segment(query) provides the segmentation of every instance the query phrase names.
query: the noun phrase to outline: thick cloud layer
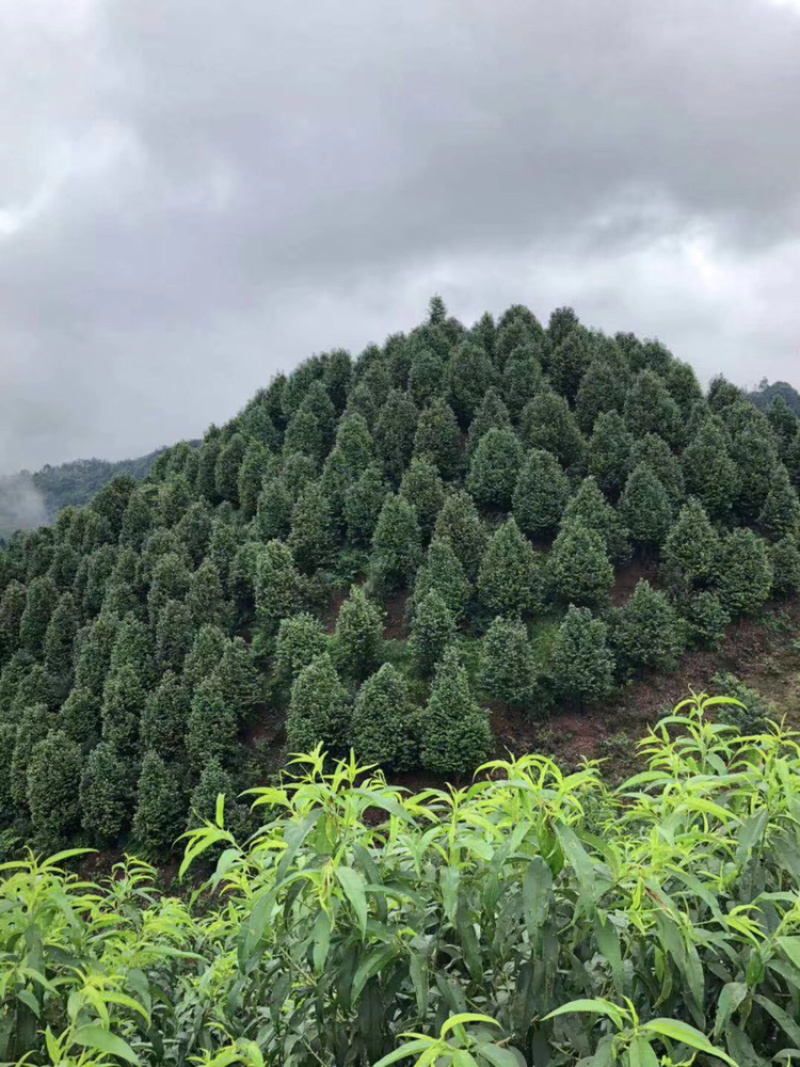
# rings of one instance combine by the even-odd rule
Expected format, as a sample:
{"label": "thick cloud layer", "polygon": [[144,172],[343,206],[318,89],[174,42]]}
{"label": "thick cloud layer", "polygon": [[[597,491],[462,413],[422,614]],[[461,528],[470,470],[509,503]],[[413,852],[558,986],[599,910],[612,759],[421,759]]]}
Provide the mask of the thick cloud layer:
{"label": "thick cloud layer", "polygon": [[658,336],[706,376],[720,369],[746,385],[765,375],[799,379],[800,140],[794,130],[800,90],[800,15],[793,5],[754,0],[594,0],[411,0],[400,6],[365,0],[314,0],[290,5],[247,0],[223,7],[210,0],[4,0],[0,10],[0,470],[96,454],[114,459],[201,432],[208,422],[227,418],[271,375],[316,350],[344,345],[357,349],[417,320],[434,290],[464,319],[522,300],[545,317],[553,306],[570,302],[589,324]]}

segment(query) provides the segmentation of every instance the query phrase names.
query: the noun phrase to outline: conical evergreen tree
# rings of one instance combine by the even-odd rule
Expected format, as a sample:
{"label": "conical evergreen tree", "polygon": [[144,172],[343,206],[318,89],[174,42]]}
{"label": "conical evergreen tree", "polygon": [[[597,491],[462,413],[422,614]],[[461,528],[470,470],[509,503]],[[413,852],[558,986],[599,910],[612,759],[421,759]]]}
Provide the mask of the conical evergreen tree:
{"label": "conical evergreen tree", "polygon": [[476,582],[487,542],[487,534],[471,497],[464,491],[457,491],[446,498],[437,518],[435,529],[435,538],[447,542],[454,551],[464,570],[467,579],[471,582]]}
{"label": "conical evergreen tree", "polygon": [[713,521],[723,519],[729,514],[735,498],[737,475],[736,466],[729,455],[724,433],[720,425],[714,420],[709,418],[704,421],[682,455],[682,463],[686,490],[700,501]]}
{"label": "conical evergreen tree", "polygon": [[733,616],[755,613],[768,598],[773,580],[772,570],[766,542],[748,529],[736,528],[723,539],[719,556],[719,566],[717,580],[717,590],[724,608]]}
{"label": "conical evergreen tree", "polygon": [[596,532],[601,536],[610,560],[617,565],[623,563],[630,557],[630,546],[627,539],[628,532],[619,514],[608,502],[602,493],[595,478],[591,476],[582,481],[573,497],[569,500],[564,511],[563,521],[566,526],[577,522]]}
{"label": "conical evergreen tree", "polygon": [[384,664],[379,671],[366,680],[359,691],[352,714],[352,732],[357,758],[364,763],[377,763],[388,769],[400,771],[410,769],[415,765],[417,757],[417,744],[414,737],[415,716],[409,698],[405,679],[392,664]]}
{"label": "conical evergreen tree", "polygon": [[682,509],[666,540],[663,551],[663,570],[667,584],[675,595],[687,594],[696,589],[701,589],[709,582],[716,570],[720,548],[719,539],[703,507],[696,499],[692,498]]}
{"label": "conical evergreen tree", "polygon": [[672,509],[666,489],[648,464],[642,463],[634,469],[628,479],[619,504],[620,513],[634,543],[643,548],[658,548],[664,543],[672,522]]}
{"label": "conical evergreen tree", "polygon": [[635,378],[626,398],[624,411],[625,419],[629,428],[635,437],[642,437],[649,433],[660,434],[672,445],[679,444],[681,437],[681,421],[680,412],[660,376],[650,369],[644,369]]}
{"label": "conical evergreen tree", "polygon": [[479,678],[481,687],[490,701],[500,700],[513,707],[532,709],[536,683],[536,662],[525,625],[520,620],[497,617],[492,622],[481,644]]}
{"label": "conical evergreen tree", "polygon": [[20,648],[20,623],[27,605],[27,591],[25,586],[17,580],[12,580],[5,589],[0,604],[0,663],[6,662]]}
{"label": "conical evergreen tree", "polygon": [[167,766],[157,753],[151,750],[145,754],[139,779],[133,830],[138,843],[153,859],[162,860],[169,857],[177,839],[184,829],[185,809],[185,799],[176,785],[174,769]]}
{"label": "conical evergreen tree", "polygon": [[353,485],[349,487],[344,496],[343,515],[348,539],[351,544],[365,548],[371,544],[377,522],[389,490],[379,463],[371,463],[360,475]]}
{"label": "conical evergreen tree", "polygon": [[574,402],[584,375],[590,363],[592,353],[588,341],[586,332],[580,329],[573,329],[560,341],[554,345],[550,354],[548,367],[550,378],[556,390],[570,402]]}
{"label": "conical evergreen tree", "polygon": [[56,677],[69,682],[72,676],[74,647],[78,628],[77,610],[71,593],[64,593],[60,599],[52,615],[46,632],[44,644],[45,664],[48,671]]}
{"label": "conical evergreen tree", "polygon": [[59,599],[58,591],[52,579],[48,577],[36,577],[28,585],[26,606],[19,623],[19,646],[37,658],[42,654],[48,626]]}
{"label": "conical evergreen tree", "polygon": [[79,746],[60,731],[50,733],[33,747],[27,771],[27,799],[35,838],[40,847],[52,852],[68,846],[80,826],[79,790],[83,761],[83,755]]}
{"label": "conical evergreen tree", "polygon": [[[527,403],[535,397],[545,386],[539,357],[541,349],[537,345],[530,343],[519,346],[510,352],[505,362],[502,378],[502,392],[508,411],[516,424]],[[469,433],[472,435],[472,426]]]}
{"label": "conical evergreen tree", "polygon": [[539,537],[552,532],[557,528],[570,495],[570,483],[558,460],[552,453],[539,449],[533,449],[529,453],[518,476],[513,496],[513,516],[522,531],[532,537]]}
{"label": "conical evergreen tree", "polygon": [[100,741],[101,723],[100,702],[97,696],[88,689],[74,687],[63,704],[58,717],[58,726],[70,740],[78,744],[86,754]]}
{"label": "conical evergreen tree", "polygon": [[288,541],[294,560],[301,571],[309,575],[329,561],[335,544],[334,537],[333,518],[329,501],[318,482],[314,482],[305,487],[292,512],[291,530]]}
{"label": "conical evergreen tree", "polygon": [[453,640],[456,632],[456,626],[454,618],[443,599],[433,588],[415,606],[411,638],[411,647],[417,670],[422,677],[430,677],[449,643]]}
{"label": "conical evergreen tree", "polygon": [[680,462],[677,456],[673,454],[664,438],[657,434],[648,434],[635,442],[631,455],[631,463],[634,470],[641,462],[649,465],[666,490],[673,509],[681,506],[685,499],[685,485]]}
{"label": "conical evergreen tree", "polygon": [[52,721],[48,708],[43,703],[22,708],[17,717],[18,724],[15,737],[10,767],[10,790],[12,799],[17,811],[24,815],[28,815],[28,769],[33,751],[38,742],[42,741],[48,734]]}
{"label": "conical evergreen tree", "polygon": [[401,481],[400,496],[415,508],[423,540],[427,543],[430,539],[437,517],[445,498],[444,485],[435,465],[429,459],[414,457]]}
{"label": "conical evergreen tree", "polygon": [[327,640],[321,624],[313,615],[304,612],[281,620],[276,641],[274,664],[274,674],[280,684],[290,687],[303,669],[327,650]]}
{"label": "conical evergreen tree", "polygon": [[442,599],[451,613],[455,621],[459,622],[463,617],[472,592],[472,587],[467,579],[462,565],[449,542],[434,537],[429,547],[424,561],[417,573],[414,586],[413,613],[431,590],[435,590]]}
{"label": "conical evergreen tree", "polygon": [[421,717],[421,760],[424,767],[433,773],[444,776],[469,774],[490,755],[492,743],[491,731],[487,715],[478,705],[472,696],[466,671],[455,648],[451,646],[446,651],[438,668],[428,703]]}
{"label": "conical evergreen tree", "polygon": [[415,404],[420,408],[427,406],[437,396],[441,395],[443,387],[444,365],[441,360],[434,352],[427,348],[419,348],[412,353],[408,376],[408,391]]}
{"label": "conical evergreen tree", "polygon": [[317,658],[308,666],[302,670],[293,684],[287,722],[287,739],[290,752],[310,752],[319,744],[331,754],[342,753],[346,748],[349,736],[349,715],[345,700],[345,692],[329,655],[325,653]]}
{"label": "conical evergreen tree", "polygon": [[625,398],[625,382],[613,365],[605,359],[596,357],[590,363],[582,379],[577,395],[575,407],[576,418],[582,431],[587,434],[592,434],[599,415],[613,411],[619,413],[623,410]]}
{"label": "conical evergreen tree", "polygon": [[287,537],[291,528],[291,516],[295,501],[283,477],[273,477],[266,482],[257,502],[256,528],[260,537],[265,542],[275,539],[283,540]]}
{"label": "conical evergreen tree", "polygon": [[166,761],[183,759],[185,738],[191,707],[190,690],[177,674],[168,669],[164,675],[158,687],[148,694],[141,719],[140,732],[143,749],[154,751]]}
{"label": "conical evergreen tree", "polygon": [[770,487],[759,518],[759,523],[775,541],[790,535],[797,535],[800,531],[800,500],[797,493],[790,483],[788,472],[783,464],[779,463],[774,469],[770,483]]}
{"label": "conical evergreen tree", "polygon": [[594,618],[588,608],[570,606],[553,643],[551,665],[556,693],[562,700],[581,704],[607,699],[613,689],[614,657],[608,646],[608,626],[600,619]]}
{"label": "conical evergreen tree", "polygon": [[200,771],[210,760],[217,760],[224,765],[231,759],[235,750],[237,735],[237,712],[226,703],[216,676],[212,676],[203,682],[192,696],[191,707],[187,724],[186,749],[190,764],[195,771]]}
{"label": "conical evergreen tree", "polygon": [[554,543],[548,562],[550,580],[555,595],[567,603],[582,606],[597,606],[606,602],[614,579],[614,572],[601,535],[578,521],[563,526]]}
{"label": "conical evergreen tree", "polygon": [[281,619],[295,613],[300,605],[300,577],[295,567],[289,548],[280,541],[272,540],[264,547],[257,562],[255,595],[257,620],[264,633],[269,636],[276,633]]}
{"label": "conical evergreen tree", "polygon": [[375,445],[378,456],[382,459],[387,476],[396,484],[399,483],[411,457],[418,423],[418,412],[412,400],[403,392],[392,389],[378,417],[374,432]]}
{"label": "conical evergreen tree", "polygon": [[589,471],[605,494],[615,501],[623,489],[631,469],[631,456],[634,444],[634,437],[627,428],[623,419],[616,411],[600,413],[595,423],[589,446]]}
{"label": "conical evergreen tree", "polygon": [[469,427],[467,451],[469,456],[473,455],[481,439],[492,428],[502,429],[510,426],[510,417],[508,409],[496,388],[491,387],[486,393]]}
{"label": "conical evergreen tree", "polygon": [[230,606],[225,600],[219,571],[213,562],[207,558],[191,576],[186,601],[194,627],[198,627],[206,623],[218,625],[224,630],[230,621]]}
{"label": "conical evergreen tree", "polygon": [[[445,370],[444,379],[445,395],[448,403],[462,429],[466,430],[479,407],[488,388],[493,384],[494,372],[491,361],[482,347],[465,341],[452,351]],[[442,471],[444,477],[448,476]]]}
{"label": "conical evergreen tree", "polygon": [[548,389],[544,389],[527,404],[521,415],[520,434],[526,448],[541,448],[555,455],[565,468],[582,465],[586,452],[586,442],[580,432],[575,417],[564,398]]}
{"label": "conical evergreen tree", "polygon": [[160,611],[156,627],[155,654],[156,670],[160,674],[168,670],[180,673],[185,659],[191,649],[195,632],[191,611],[188,604],[171,600]]}
{"label": "conical evergreen tree", "polygon": [[194,639],[191,650],[185,660],[183,669],[182,680],[188,691],[192,693],[216,670],[223,655],[226,645],[226,637],[218,627],[207,623],[198,632]]}
{"label": "conical evergreen tree", "polygon": [[132,777],[130,764],[118,754],[113,745],[105,740],[92,750],[85,764],[82,774],[79,793],[83,827],[90,839],[98,844],[110,844],[118,840],[124,829],[129,825],[135,791],[135,781]]}
{"label": "conical evergreen tree", "polygon": [[684,627],[675,610],[663,592],[654,590],[647,580],[641,579],[630,599],[612,615],[611,644],[619,666],[623,669],[631,672],[649,668],[662,672],[668,672],[674,670],[683,651],[685,639]]}
{"label": "conical evergreen tree", "polygon": [[386,498],[375,529],[371,562],[373,577],[378,588],[388,591],[406,586],[413,576],[421,556],[421,539],[415,509],[399,495],[393,494]]}
{"label": "conical evergreen tree", "polygon": [[382,612],[366,595],[362,586],[353,586],[347,599],[342,605],[336,622],[336,644],[341,672],[359,683],[375,671],[381,663],[383,651],[383,627]]}
{"label": "conical evergreen tree", "polygon": [[461,435],[453,410],[443,398],[434,398],[430,405],[420,414],[414,441],[414,456],[426,459],[434,465],[443,479],[448,480],[454,479],[462,469],[463,457]]}
{"label": "conical evergreen tree", "polygon": [[102,732],[102,739],[111,743],[122,758],[131,761],[137,759],[139,747],[139,726],[146,699],[146,695],[139,678],[132,667],[126,665],[115,668],[111,671],[105,683],[101,710]]}
{"label": "conical evergreen tree", "polygon": [[495,429],[488,431],[481,439],[473,455],[467,482],[468,490],[479,504],[509,511],[524,457],[522,445],[512,429]]}
{"label": "conical evergreen tree", "polygon": [[256,513],[259,497],[263,487],[264,478],[269,464],[270,452],[261,441],[251,441],[247,444],[238,474],[236,494],[243,517],[248,520],[252,519]]}
{"label": "conical evergreen tree", "polygon": [[535,552],[512,518],[499,528],[490,541],[480,569],[478,588],[481,602],[492,615],[523,615],[539,607],[542,600],[541,575]]}

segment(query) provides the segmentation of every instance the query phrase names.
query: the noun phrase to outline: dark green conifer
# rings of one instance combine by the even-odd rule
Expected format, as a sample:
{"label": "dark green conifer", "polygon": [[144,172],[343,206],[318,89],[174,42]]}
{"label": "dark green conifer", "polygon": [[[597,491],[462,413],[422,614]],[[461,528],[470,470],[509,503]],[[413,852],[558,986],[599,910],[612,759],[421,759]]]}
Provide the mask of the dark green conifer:
{"label": "dark green conifer", "polygon": [[758,520],[761,526],[775,541],[790,535],[797,535],[800,531],[800,501],[797,493],[791,484],[787,470],[781,462],[773,470],[768,493]]}
{"label": "dark green conifer", "polygon": [[373,578],[378,588],[387,591],[404,587],[409,583],[419,564],[421,553],[421,538],[415,510],[401,495],[391,494],[385,500],[374,532],[371,565]]}
{"label": "dark green conifer", "polygon": [[492,736],[487,714],[473,699],[466,671],[454,646],[450,646],[445,652],[437,671],[428,703],[421,717],[421,760],[424,767],[435,774],[445,776],[469,774],[490,755],[492,744]]}
{"label": "dark green conifer", "polygon": [[413,506],[416,512],[423,540],[426,544],[430,540],[437,517],[445,498],[444,486],[436,467],[429,459],[414,457],[403,477],[400,488],[400,496]]}
{"label": "dark green conifer", "polygon": [[158,674],[170,670],[180,674],[185,659],[191,649],[194,637],[195,629],[190,608],[186,603],[172,600],[166,603],[159,613],[155,634],[155,663]]}
{"label": "dark green conifer", "polygon": [[78,744],[84,753],[91,751],[100,740],[101,726],[100,700],[93,692],[85,688],[73,687],[61,708],[58,718],[58,727],[72,741]]}
{"label": "dark green conifer", "polygon": [[526,448],[540,448],[554,454],[565,468],[579,466],[586,457],[586,441],[581,434],[574,415],[570,410],[565,398],[548,389],[544,389],[527,404],[521,415],[520,434]]}
{"label": "dark green conifer", "polygon": [[125,665],[113,669],[109,674],[104,687],[101,710],[102,738],[112,744],[119,755],[129,761],[136,760],[139,750],[139,736],[140,722],[146,699],[146,694],[139,678],[132,667]]}
{"label": "dark green conifer", "polygon": [[532,710],[536,684],[536,664],[532,646],[525,626],[520,620],[497,617],[493,621],[481,643],[479,675],[480,685],[489,701],[501,701],[512,707]]}
{"label": "dark green conifer", "polygon": [[291,552],[285,544],[273,539],[262,550],[257,561],[255,594],[257,620],[264,633],[271,636],[276,633],[281,619],[296,613],[300,605],[301,579],[295,567]]}
{"label": "dark green conifer", "polygon": [[69,682],[72,676],[75,639],[78,631],[78,618],[74,599],[70,593],[64,593],[59,600],[49,622],[44,641],[45,665],[48,671],[57,678]]}
{"label": "dark green conifer", "polygon": [[455,347],[450,355],[444,374],[444,387],[446,401],[462,429],[466,430],[479,407],[487,390],[494,382],[494,371],[491,361],[482,346],[476,345],[467,341]]}
{"label": "dark green conifer", "polygon": [[159,754],[151,750],[145,753],[137,789],[136,811],[133,823],[133,829],[137,842],[147,855],[156,860],[166,860],[173,850],[176,840],[184,829],[185,799],[176,781],[174,768],[167,766]]}
{"label": "dark green conifer", "polygon": [[555,455],[541,449],[532,449],[528,454],[519,473],[512,500],[514,519],[524,533],[532,537],[539,537],[549,534],[557,528],[570,495],[570,483]]}
{"label": "dark green conifer", "polygon": [[27,798],[35,839],[41,848],[51,852],[70,846],[74,834],[80,827],[80,813],[79,792],[83,762],[83,754],[79,746],[61,731],[50,733],[33,747],[27,770]]}
{"label": "dark green conifer", "polygon": [[428,460],[434,465],[443,479],[453,480],[462,469],[463,457],[461,434],[453,411],[445,400],[437,397],[420,414],[414,441],[414,455]]}
{"label": "dark green conifer", "polygon": [[406,683],[399,671],[392,664],[384,664],[378,671],[366,680],[359,691],[352,714],[352,733],[357,759],[368,764],[376,763],[390,770],[409,770],[415,765],[418,745],[415,736],[415,714],[409,699]]}
{"label": "dark green conifer", "polygon": [[192,697],[186,735],[186,749],[190,764],[194,771],[199,771],[209,762],[216,759],[224,766],[232,757],[236,747],[238,724],[236,710],[227,704],[216,677],[212,676],[201,683]]}
{"label": "dark green conifer", "polygon": [[304,488],[292,512],[291,528],[288,543],[297,566],[303,573],[310,574],[330,561],[335,546],[333,518],[329,501],[319,482],[312,482]]}
{"label": "dark green conifer", "polygon": [[598,606],[607,602],[614,577],[614,572],[601,534],[577,521],[563,525],[554,543],[548,560],[549,578],[555,595],[566,603],[581,606]]}
{"label": "dark green conifer", "polygon": [[411,457],[417,430],[418,416],[417,408],[407,394],[398,390],[391,390],[379,414],[374,431],[375,450],[382,460],[386,474],[395,484],[399,483]]}
{"label": "dark green conifer", "polygon": [[610,412],[622,413],[625,400],[625,381],[615,366],[605,358],[595,357],[589,365],[582,379],[577,395],[575,407],[576,417],[581,430],[587,434],[592,434],[599,415]]}
{"label": "dark green conifer", "polygon": [[716,571],[720,547],[718,537],[704,509],[698,500],[692,497],[682,509],[665,542],[663,552],[663,572],[667,583],[674,595],[684,595],[698,588],[703,589]]}
{"label": "dark green conifer", "polygon": [[773,575],[772,593],[781,596],[788,596],[800,592],[800,543],[797,537],[792,535],[788,535],[771,546],[770,553]]}
{"label": "dark green conifer", "polygon": [[600,414],[595,423],[588,450],[588,465],[590,474],[596,478],[598,484],[604,493],[615,501],[623,489],[631,469],[631,457],[634,444],[634,438],[627,428],[623,418],[615,411]]}
{"label": "dark green conifer", "polygon": [[627,539],[628,532],[619,514],[608,502],[601,491],[595,478],[590,476],[581,482],[576,493],[570,498],[564,510],[563,520],[565,525],[577,522],[598,533],[602,539],[611,562],[618,565],[625,562],[630,557],[630,546]]}
{"label": "dark green conifer", "polygon": [[704,421],[684,451],[681,458],[686,490],[700,501],[712,519],[717,520],[725,518],[731,510],[736,495],[737,467],[729,456],[725,435],[720,425],[716,420],[709,418]]}
{"label": "dark green conifer", "polygon": [[431,589],[415,606],[411,638],[411,646],[416,667],[420,675],[426,678],[432,675],[446,648],[455,636],[456,626],[454,618],[444,600],[435,589]]}
{"label": "dark green conifer", "polygon": [[446,498],[437,518],[434,532],[435,538],[446,542],[451,546],[462,566],[469,582],[476,582],[487,543],[487,532],[481,520],[471,496],[462,489],[453,493]]}
{"label": "dark green conifer", "polygon": [[357,682],[361,682],[378,668],[382,660],[383,650],[383,613],[367,596],[363,587],[353,586],[347,599],[341,606],[336,625],[336,642],[341,672]]}
{"label": "dark green conifer", "polygon": [[327,752],[333,754],[342,753],[347,747],[350,732],[349,715],[345,700],[346,694],[329,654],[325,652],[302,670],[293,684],[287,722],[287,736],[289,751],[293,753],[310,752],[320,743]]}
{"label": "dark green conifer", "polygon": [[722,605],[733,617],[745,614],[754,614],[768,598],[773,580],[772,569],[766,542],[748,529],[736,528],[722,540],[718,564],[717,589]]}
{"label": "dark green conifer", "polygon": [[362,472],[358,478],[347,490],[344,497],[343,514],[348,539],[353,546],[366,547],[371,544],[377,522],[386,497],[389,491],[380,464],[372,463]]}
{"label": "dark green conifer", "polygon": [[634,543],[639,547],[652,549],[660,547],[664,543],[672,522],[672,508],[666,489],[648,464],[642,462],[632,472],[628,478],[619,505],[620,513]]}
{"label": "dark green conifer", "polygon": [[103,740],[90,754],[83,768],[79,793],[83,827],[90,839],[98,845],[115,843],[130,822],[135,792],[135,779],[131,773],[131,765],[119,755],[111,743]]}
{"label": "dark green conifer", "polygon": [[58,590],[51,578],[42,576],[33,579],[28,586],[26,606],[19,622],[19,646],[34,656],[39,656],[43,653],[45,639],[49,622],[59,600]]}
{"label": "dark green conifer", "polygon": [[515,616],[525,614],[538,608],[542,601],[541,574],[535,552],[512,518],[503,524],[491,538],[480,568],[478,587],[481,603],[493,615]]}
{"label": "dark green conifer", "polygon": [[608,627],[601,619],[593,617],[589,608],[570,606],[556,636],[552,649],[551,667],[555,689],[559,698],[570,703],[592,703],[606,699],[612,691],[615,664],[613,654],[608,646]]}
{"label": "dark green conifer", "polygon": [[186,734],[191,707],[191,692],[184,680],[171,670],[166,670],[158,686],[147,695],[140,723],[140,733],[143,749],[156,751],[166,761],[178,761],[183,757]]}
{"label": "dark green conifer", "polygon": [[524,457],[522,445],[513,430],[492,428],[482,437],[473,455],[467,482],[467,488],[477,502],[483,506],[495,507],[508,512],[510,507]]}
{"label": "dark green conifer", "polygon": [[435,590],[442,599],[451,613],[455,621],[459,622],[463,617],[472,592],[472,587],[465,574],[464,569],[452,546],[448,541],[435,537],[430,544],[424,560],[416,575],[414,587],[413,606],[414,612],[430,591]]}
{"label": "dark green conifer", "polygon": [[327,639],[321,624],[317,618],[307,612],[303,612],[281,620],[275,645],[274,674],[280,684],[290,687],[303,669],[327,650]]}
{"label": "dark green conifer", "polygon": [[621,669],[633,672],[648,668],[663,672],[670,672],[676,668],[685,643],[684,625],[664,593],[653,589],[647,580],[642,579],[638,583],[632,596],[621,608],[615,609],[612,616],[611,645]]}

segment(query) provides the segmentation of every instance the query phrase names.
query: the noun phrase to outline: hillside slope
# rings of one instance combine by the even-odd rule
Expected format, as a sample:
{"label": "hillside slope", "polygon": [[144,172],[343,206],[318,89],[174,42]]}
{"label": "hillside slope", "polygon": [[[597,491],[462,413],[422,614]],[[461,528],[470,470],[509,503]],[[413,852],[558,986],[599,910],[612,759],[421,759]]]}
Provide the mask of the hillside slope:
{"label": "hillside slope", "polygon": [[[212,813],[216,796],[264,780],[291,752],[324,747],[380,763],[391,773],[457,780],[469,774],[494,749],[489,713],[503,721],[502,744],[558,711],[577,714],[609,702],[633,680],[676,670],[686,649],[718,647],[728,625],[800,590],[800,429],[784,404],[762,414],[732,384],[717,378],[704,396],[691,369],[657,342],[588,330],[568,308],[555,310],[546,328],[522,306],[466,328],[434,298],[426,322],[353,358],[342,350],[315,357],[261,391],[227,426],[210,428],[199,450],[184,442],[160,455],[147,481],[120,478],[103,487],[86,509],[66,508],[51,527],[17,536],[0,560],[0,821],[16,839],[54,848],[83,840],[115,849],[129,842],[155,859],[167,858],[184,826]],[[244,830],[249,816],[234,804],[229,817]]]}

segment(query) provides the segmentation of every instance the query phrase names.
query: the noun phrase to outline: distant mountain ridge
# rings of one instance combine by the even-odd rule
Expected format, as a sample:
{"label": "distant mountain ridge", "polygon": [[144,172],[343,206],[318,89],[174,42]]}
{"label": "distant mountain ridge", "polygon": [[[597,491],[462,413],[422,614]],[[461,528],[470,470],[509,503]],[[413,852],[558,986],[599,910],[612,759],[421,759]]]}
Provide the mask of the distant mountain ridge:
{"label": "distant mountain ridge", "polygon": [[69,506],[82,506],[88,504],[99,490],[114,479],[124,475],[130,475],[138,480],[146,478],[158,458],[167,450],[162,447],[142,457],[117,461],[109,461],[95,458],[74,460],[57,466],[46,465],[37,472],[22,471],[17,474],[0,477],[0,538],[6,538],[19,529],[31,529],[53,522],[61,510]]}
{"label": "distant mountain ridge", "polygon": [[791,385],[784,381],[776,381],[770,384],[767,379],[763,378],[756,389],[746,394],[749,400],[762,411],[768,412],[774,401],[780,397],[784,400],[790,409],[796,416],[800,417],[800,393]]}

